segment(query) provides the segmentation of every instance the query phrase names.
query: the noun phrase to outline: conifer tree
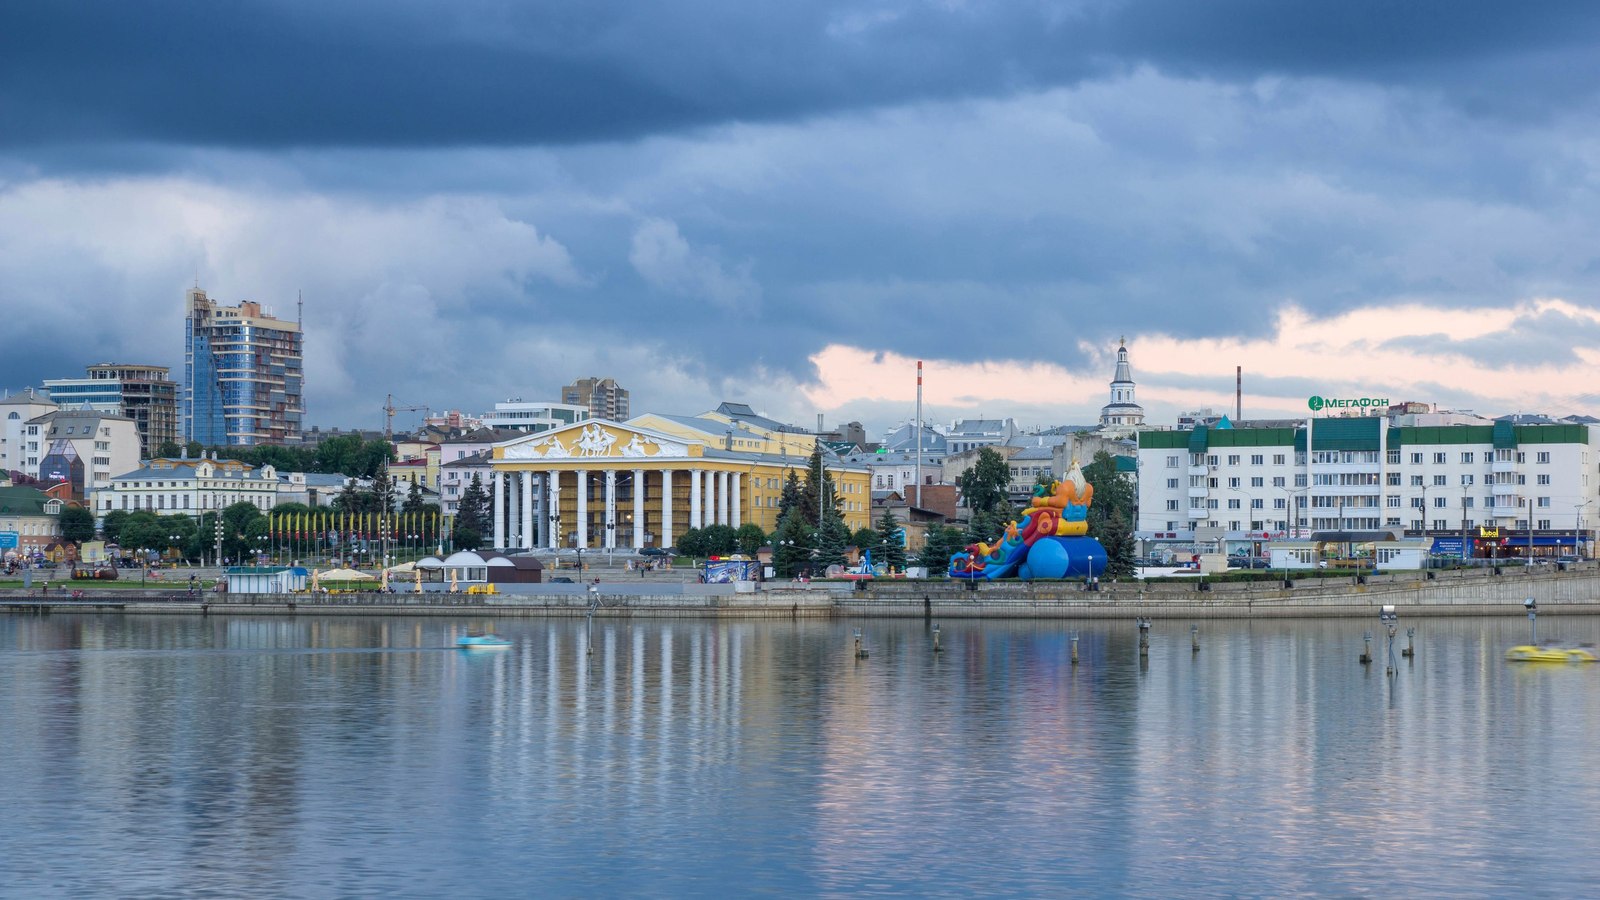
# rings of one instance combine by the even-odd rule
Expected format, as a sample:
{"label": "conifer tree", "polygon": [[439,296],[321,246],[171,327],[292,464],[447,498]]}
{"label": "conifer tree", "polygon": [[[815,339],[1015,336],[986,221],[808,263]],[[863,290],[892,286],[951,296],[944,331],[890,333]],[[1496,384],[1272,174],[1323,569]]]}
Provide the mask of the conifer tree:
{"label": "conifer tree", "polygon": [[812,536],[803,516],[796,510],[782,517],[773,538],[775,574],[779,577],[792,578],[809,567],[812,548]]}
{"label": "conifer tree", "polygon": [[881,558],[875,556],[875,560],[887,566],[892,570],[899,571],[905,569],[907,557],[906,550],[903,540],[904,531],[889,509],[885,507],[876,527],[877,543],[874,551],[882,554]]}
{"label": "conifer tree", "polygon": [[1113,510],[1112,514],[1105,522],[1100,540],[1107,553],[1107,567],[1105,573],[1106,577],[1119,578],[1132,577],[1135,573],[1134,561],[1135,542],[1132,534],[1120,510]]}

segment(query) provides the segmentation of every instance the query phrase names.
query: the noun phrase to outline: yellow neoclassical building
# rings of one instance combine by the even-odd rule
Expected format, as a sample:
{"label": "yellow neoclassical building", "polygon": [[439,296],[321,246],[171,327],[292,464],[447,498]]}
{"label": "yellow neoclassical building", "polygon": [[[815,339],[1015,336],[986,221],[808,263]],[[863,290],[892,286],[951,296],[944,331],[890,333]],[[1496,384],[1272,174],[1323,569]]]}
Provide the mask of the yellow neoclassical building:
{"label": "yellow neoclassical building", "polygon": [[[615,548],[670,547],[687,529],[722,524],[736,528],[751,522],[769,533],[775,529],[783,483],[792,470],[803,480],[816,439],[814,435],[713,418],[646,414],[622,423],[596,418],[497,444],[492,448],[493,547],[503,549]],[[847,466],[830,457],[825,465],[837,489],[846,525],[853,530],[871,525],[870,474],[866,467]]]}

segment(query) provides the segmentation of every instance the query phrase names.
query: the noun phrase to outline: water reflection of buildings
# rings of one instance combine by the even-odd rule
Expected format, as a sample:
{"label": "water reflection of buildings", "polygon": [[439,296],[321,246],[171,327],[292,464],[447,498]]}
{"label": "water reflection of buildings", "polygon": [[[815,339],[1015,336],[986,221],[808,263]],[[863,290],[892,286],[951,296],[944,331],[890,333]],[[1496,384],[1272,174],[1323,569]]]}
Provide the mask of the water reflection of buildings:
{"label": "water reflection of buildings", "polygon": [[[754,894],[780,873],[815,893],[904,888],[919,872],[939,873],[942,888],[1054,894],[1071,887],[1221,894],[1244,867],[1273,892],[1359,893],[1375,867],[1402,878],[1443,846],[1467,859],[1494,860],[1510,795],[1599,808],[1591,753],[1600,700],[1580,671],[1509,669],[1497,656],[1516,627],[1431,619],[1422,631],[1422,655],[1392,680],[1353,661],[1366,623],[1335,621],[1217,624],[1204,629],[1200,654],[1189,653],[1187,626],[1157,625],[1149,666],[1140,667],[1131,624],[1087,628],[1076,670],[1061,623],[946,623],[937,657],[920,623],[867,623],[870,660],[850,656],[850,625],[832,622],[662,622],[489,619],[66,617],[0,621],[1,669],[0,730],[8,756],[8,805],[30,816],[1,847],[44,860],[67,833],[81,853],[114,852],[119,863],[83,867],[121,880],[101,893],[174,894],[201,878],[216,893],[356,893],[335,882],[308,887],[308,871],[360,878],[377,893],[443,893],[449,863],[564,848],[566,867],[651,872],[656,893],[696,893],[688,880],[705,865]],[[452,634],[486,626],[517,640],[511,651],[471,655],[450,649]],[[1561,840],[1562,822],[1521,818],[1518,839]],[[1600,620],[1582,619],[1568,633],[1593,640]]]}

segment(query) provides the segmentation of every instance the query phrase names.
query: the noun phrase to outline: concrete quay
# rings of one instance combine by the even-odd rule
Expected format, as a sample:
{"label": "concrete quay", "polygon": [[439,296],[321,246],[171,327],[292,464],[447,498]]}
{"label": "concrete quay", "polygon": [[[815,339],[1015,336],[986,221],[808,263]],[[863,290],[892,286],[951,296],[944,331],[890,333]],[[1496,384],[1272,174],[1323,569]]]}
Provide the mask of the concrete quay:
{"label": "concrete quay", "polygon": [[663,617],[736,618],[826,617],[1044,618],[1056,619],[1159,618],[1286,618],[1375,616],[1381,606],[1393,605],[1402,616],[1524,615],[1523,601],[1533,597],[1542,614],[1600,615],[1600,574],[1592,565],[1572,570],[1494,575],[1480,571],[1371,575],[1361,584],[1351,578],[1258,582],[1223,582],[1105,583],[1093,592],[1076,583],[981,582],[973,589],[961,582],[881,580],[859,584],[848,582],[772,582],[754,586],[684,584],[655,582],[602,582],[599,586],[552,584],[522,586],[517,592],[492,595],[383,593],[268,595],[205,594],[193,598],[180,590],[87,590],[82,600],[18,590],[0,591],[0,612],[19,614],[106,612],[163,614],[529,616]]}

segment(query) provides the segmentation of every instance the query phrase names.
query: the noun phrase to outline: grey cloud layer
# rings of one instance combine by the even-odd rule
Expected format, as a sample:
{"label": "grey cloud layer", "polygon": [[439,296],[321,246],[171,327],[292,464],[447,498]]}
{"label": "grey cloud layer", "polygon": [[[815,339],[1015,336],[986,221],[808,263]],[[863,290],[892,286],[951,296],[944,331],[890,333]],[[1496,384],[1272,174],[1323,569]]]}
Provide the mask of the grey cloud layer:
{"label": "grey cloud layer", "polygon": [[1058,86],[1148,63],[1176,75],[1248,80],[1264,75],[1320,76],[1428,87],[1474,105],[1522,114],[1593,93],[1600,11],[1592,4],[1354,0],[1284,3],[1277,0],[1124,0],[1008,3],[844,2],[793,3],[726,0],[665,4],[608,0],[307,3],[72,2],[6,4],[0,24],[0,142],[13,145],[111,140],[230,146],[448,146],[556,144],[628,139],[733,121],[773,121],[927,99],[999,95]]}
{"label": "grey cloud layer", "polygon": [[[261,299],[287,311],[300,288],[310,300],[312,421],[371,423],[384,392],[414,403],[484,405],[509,395],[546,395],[579,374],[616,374],[643,408],[695,411],[722,393],[802,421],[811,354],[835,341],[929,358],[1047,360],[1075,368],[1104,362],[1077,346],[1144,334],[1264,336],[1285,301],[1319,314],[1402,301],[1448,308],[1504,304],[1535,295],[1593,304],[1600,268],[1594,112],[1584,103],[1596,26],[1589,5],[1226,2],[765,4],[729,3],[8,4],[0,18],[0,298],[14,328],[76,327],[67,366],[159,352],[181,366],[175,315],[195,273],[222,300]],[[1524,344],[1477,347],[1478,358],[1509,365],[1526,350],[1569,361],[1600,336],[1551,322],[1531,323]],[[7,338],[0,385],[68,374]],[[1064,397],[1060,420],[1085,421],[1104,399]],[[1419,353],[1459,352],[1418,338]]]}

